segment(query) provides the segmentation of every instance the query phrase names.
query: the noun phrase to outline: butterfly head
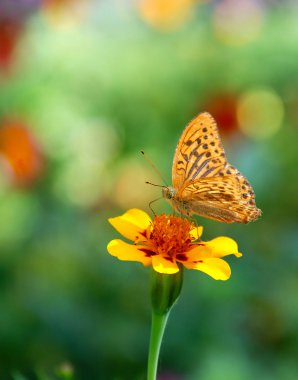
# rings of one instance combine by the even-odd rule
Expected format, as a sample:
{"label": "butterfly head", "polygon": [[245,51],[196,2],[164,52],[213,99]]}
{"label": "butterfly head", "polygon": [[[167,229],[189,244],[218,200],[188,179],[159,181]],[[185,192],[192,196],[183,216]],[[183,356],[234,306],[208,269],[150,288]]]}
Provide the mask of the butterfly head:
{"label": "butterfly head", "polygon": [[169,200],[173,199],[176,193],[176,190],[174,188],[170,187],[162,187],[162,194],[163,198],[167,199],[165,200]]}

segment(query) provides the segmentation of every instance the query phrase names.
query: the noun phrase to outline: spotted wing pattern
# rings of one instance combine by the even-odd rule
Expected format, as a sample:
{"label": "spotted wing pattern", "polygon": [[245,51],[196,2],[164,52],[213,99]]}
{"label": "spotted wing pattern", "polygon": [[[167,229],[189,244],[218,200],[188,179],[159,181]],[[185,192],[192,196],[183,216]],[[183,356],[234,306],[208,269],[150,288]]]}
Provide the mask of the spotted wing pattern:
{"label": "spotted wing pattern", "polygon": [[206,113],[202,113],[192,120],[183,133],[178,143],[175,154],[172,168],[173,186],[176,191],[174,199],[176,209],[182,210],[187,210],[186,215],[197,214],[228,223],[236,222],[245,223],[256,219],[261,215],[261,211],[256,207],[254,191],[245,177],[234,167],[227,162],[224,150],[219,135],[216,123],[210,114]]}
{"label": "spotted wing pattern", "polygon": [[178,143],[174,157],[172,169],[172,175],[173,187],[178,190],[185,185],[185,182],[190,182],[196,179],[197,177],[202,178],[214,176],[222,169],[226,163],[226,158],[215,121],[209,113],[202,113],[192,120],[185,129]]}
{"label": "spotted wing pattern", "polygon": [[228,223],[236,222],[241,223],[246,223],[250,221],[255,220],[260,216],[261,212],[255,205],[254,193],[250,185],[244,184],[243,179],[248,183],[242,175],[237,170],[238,176],[229,175],[207,178],[195,181],[184,188],[181,194],[177,193],[177,199],[181,199],[182,202],[186,202],[189,206],[189,214],[198,214],[213,219]]}

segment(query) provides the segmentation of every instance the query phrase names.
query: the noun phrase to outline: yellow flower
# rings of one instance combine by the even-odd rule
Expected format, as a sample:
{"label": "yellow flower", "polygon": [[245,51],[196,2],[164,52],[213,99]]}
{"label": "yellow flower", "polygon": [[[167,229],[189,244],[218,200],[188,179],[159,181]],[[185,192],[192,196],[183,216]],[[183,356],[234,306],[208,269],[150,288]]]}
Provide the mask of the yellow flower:
{"label": "yellow flower", "polygon": [[231,254],[241,258],[242,254],[238,252],[238,247],[236,242],[230,238],[226,237],[218,237],[207,242],[199,240],[203,230],[201,226],[197,227],[187,219],[176,216],[163,214],[155,217],[153,221],[144,211],[137,209],[131,209],[122,215],[108,219],[112,226],[126,238],[134,242],[134,244],[129,244],[119,239],[111,240],[107,247],[108,252],[112,255],[123,261],[136,261],[141,263],[146,266],[152,266],[156,272],[167,274],[173,274],[178,272],[179,268],[178,264],[182,264],[186,268],[202,271],[217,280],[228,280],[231,274],[231,269],[227,262],[221,258]]}

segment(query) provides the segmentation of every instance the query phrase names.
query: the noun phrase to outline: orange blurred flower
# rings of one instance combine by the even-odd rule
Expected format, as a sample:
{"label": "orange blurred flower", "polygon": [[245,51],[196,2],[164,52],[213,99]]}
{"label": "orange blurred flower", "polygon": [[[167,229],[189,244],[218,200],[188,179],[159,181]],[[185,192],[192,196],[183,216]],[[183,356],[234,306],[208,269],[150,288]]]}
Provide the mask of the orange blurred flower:
{"label": "orange blurred flower", "polygon": [[209,98],[205,104],[204,108],[210,112],[217,121],[219,128],[222,133],[231,134],[234,132],[236,132],[239,127],[238,124],[237,116],[238,98],[234,94],[230,93],[219,93],[214,95]]}
{"label": "orange blurred flower", "polygon": [[6,173],[13,184],[19,186],[25,186],[31,184],[40,176],[43,165],[43,161],[40,150],[31,133],[23,123],[19,121],[11,121],[5,123],[0,126],[0,157]]}
{"label": "orange blurred flower", "polygon": [[159,29],[165,30],[172,29],[176,28],[186,21],[191,14],[192,7],[196,0],[141,0],[139,7],[139,11],[142,18],[149,24]]}
{"label": "orange blurred flower", "polygon": [[47,21],[51,23],[52,26],[59,27],[67,27],[75,25],[83,21],[87,14],[89,0],[44,0],[43,7],[43,12]]}
{"label": "orange blurred flower", "polygon": [[10,67],[13,61],[14,56],[17,46],[22,34],[24,27],[21,23],[5,20],[1,20],[0,23],[0,69],[7,71]]}

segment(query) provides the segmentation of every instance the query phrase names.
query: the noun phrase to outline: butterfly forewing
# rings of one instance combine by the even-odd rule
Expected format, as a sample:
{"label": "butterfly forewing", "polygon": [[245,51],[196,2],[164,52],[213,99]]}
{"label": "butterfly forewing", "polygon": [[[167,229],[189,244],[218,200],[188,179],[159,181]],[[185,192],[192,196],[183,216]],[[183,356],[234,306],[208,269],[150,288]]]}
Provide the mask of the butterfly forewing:
{"label": "butterfly forewing", "polygon": [[202,113],[192,120],[184,130],[177,146],[173,162],[172,175],[173,187],[178,190],[183,186],[185,186],[185,182],[190,182],[194,180],[198,177],[201,178],[213,176],[225,165],[226,161],[225,153],[221,142],[216,124],[211,115],[207,113]]}
{"label": "butterfly forewing", "polygon": [[252,188],[245,177],[235,168],[227,162],[224,150],[219,135],[216,123],[210,114],[206,113],[202,113],[190,122],[183,132],[177,146],[173,162],[172,173],[173,186],[176,193],[172,200],[174,208],[184,214],[190,215],[194,213],[217,220],[229,223],[235,222],[246,223],[259,217],[262,212],[255,206],[255,196]]}

